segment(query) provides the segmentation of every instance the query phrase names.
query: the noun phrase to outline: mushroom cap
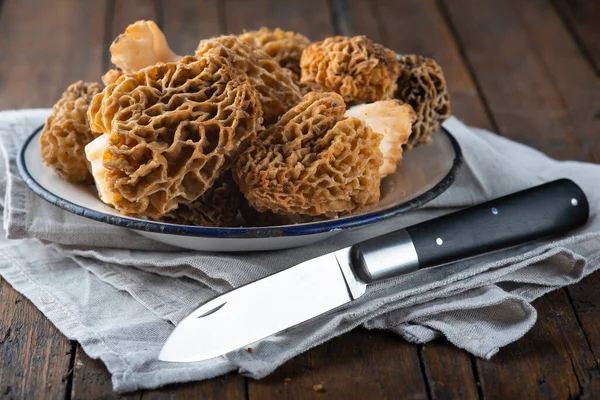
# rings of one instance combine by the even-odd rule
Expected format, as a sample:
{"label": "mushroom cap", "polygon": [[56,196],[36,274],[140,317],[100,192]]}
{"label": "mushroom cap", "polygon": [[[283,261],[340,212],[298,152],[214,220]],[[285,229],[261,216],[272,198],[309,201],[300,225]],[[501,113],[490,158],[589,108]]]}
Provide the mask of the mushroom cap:
{"label": "mushroom cap", "polygon": [[336,93],[326,92],[314,92],[306,95],[300,103],[283,115],[279,121],[262,132],[246,151],[241,154],[233,168],[234,177],[251,206],[260,212],[269,211],[279,214],[299,214],[332,217],[352,212],[377,203],[380,195],[379,185],[380,181],[379,169],[383,162],[383,157],[379,147],[382,136],[376,133],[365,123],[355,118],[344,118],[346,107],[342,97]]}
{"label": "mushroom cap", "polygon": [[252,45],[260,49],[277,61],[279,65],[292,71],[296,79],[299,79],[300,73],[300,59],[303,51],[311,42],[307,37],[301,34],[289,31],[284,31],[278,28],[273,30],[263,27],[258,30],[245,32],[238,36],[239,40]]}
{"label": "mushroom cap", "polygon": [[392,98],[399,72],[399,66],[397,57],[395,53],[379,44],[374,43],[365,36],[346,37],[342,36],[335,36],[309,45],[302,54],[300,63],[301,67],[301,83],[316,83],[321,86],[324,91],[332,91],[342,95],[345,102],[352,103],[370,102]]}
{"label": "mushroom cap", "polygon": [[416,120],[413,124],[411,135],[408,142],[403,146],[406,151],[415,146],[431,142],[431,134],[440,129],[441,125],[451,114],[450,98],[443,72],[440,66],[432,59],[416,55],[405,55],[399,58],[401,72],[397,82],[398,88],[395,97],[411,105],[416,113]]}
{"label": "mushroom cap", "polygon": [[85,146],[97,136],[90,128],[86,115],[89,106],[93,96],[102,90],[98,83],[93,83],[78,81],[68,87],[59,100],[52,108],[52,112],[45,124],[40,137],[41,155],[46,164],[53,168],[59,176],[68,181],[75,182],[92,182],[92,177],[89,170],[84,150]]}
{"label": "mushroom cap", "polygon": [[196,51],[196,56],[213,55],[221,57],[232,67],[246,74],[249,82],[255,87],[259,94],[262,107],[265,124],[273,123],[288,110],[299,102],[302,96],[299,88],[294,81],[291,71],[280,66],[276,61],[263,51],[247,43],[240,41],[234,34],[200,41]]}
{"label": "mushroom cap", "polygon": [[[257,91],[241,75],[218,57],[208,56],[200,58],[189,56],[176,63],[160,63],[123,76],[95,96],[88,111],[88,116],[93,130],[108,135],[107,143],[101,154],[101,168],[106,169],[105,178],[96,180],[104,201],[109,203],[122,213],[144,217],[158,218],[176,208],[181,203],[191,203],[203,194],[230,165],[262,128],[261,109]],[[98,163],[91,160],[92,166]]]}

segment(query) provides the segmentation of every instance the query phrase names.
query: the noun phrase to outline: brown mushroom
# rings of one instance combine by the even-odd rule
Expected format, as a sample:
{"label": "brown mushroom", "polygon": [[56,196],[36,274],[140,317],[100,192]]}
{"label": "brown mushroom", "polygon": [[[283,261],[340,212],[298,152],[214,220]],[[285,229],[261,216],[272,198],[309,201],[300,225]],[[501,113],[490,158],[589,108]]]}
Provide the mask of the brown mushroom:
{"label": "brown mushroom", "polygon": [[310,40],[305,36],[301,34],[289,31],[284,31],[278,28],[273,30],[263,27],[258,30],[245,32],[237,37],[242,41],[252,45],[262,50],[278,62],[283,67],[292,71],[296,80],[299,80],[300,74],[300,58],[303,51],[310,43]]}
{"label": "brown mushroom", "polygon": [[392,98],[395,89],[399,71],[398,59],[395,53],[379,44],[374,43],[365,36],[347,37],[338,36],[328,38],[320,42],[314,42],[305,49],[301,58],[301,83],[316,83],[325,91],[331,91],[341,94],[347,103],[353,103],[370,102]]}
{"label": "brown mushroom", "polygon": [[210,188],[221,174],[245,148],[262,127],[261,109],[257,92],[240,73],[226,64],[218,57],[208,56],[200,58],[189,56],[176,63],[160,63],[123,76],[94,97],[88,115],[92,129],[104,134],[85,147],[102,200],[125,214],[157,218],[177,208],[181,203],[190,204]]}
{"label": "brown mushroom", "polygon": [[291,71],[282,67],[272,58],[261,50],[241,41],[234,34],[200,41],[196,51],[196,56],[210,55],[222,57],[231,67],[245,74],[249,82],[255,87],[259,94],[262,107],[265,124],[273,123],[288,110],[301,100],[301,91],[293,79]]}
{"label": "brown mushroom", "polygon": [[441,67],[432,59],[416,55],[405,55],[400,58],[400,75],[397,82],[398,88],[395,97],[411,105],[416,113],[416,119],[413,124],[411,136],[404,147],[405,150],[409,150],[415,146],[431,142],[431,134],[440,129],[441,125],[451,114],[450,99],[443,73]]}
{"label": "brown mushroom", "polygon": [[279,214],[297,214],[332,217],[352,212],[377,203],[380,195],[379,186],[380,178],[379,169],[384,160],[379,147],[382,136],[376,133],[364,122],[358,119],[343,117],[347,107],[339,94],[314,92],[306,95],[298,105],[284,114],[278,122],[265,130],[238,159],[233,168],[234,177],[251,206],[260,212],[269,211]]}
{"label": "brown mushroom", "polygon": [[40,137],[41,155],[46,164],[53,168],[63,179],[73,182],[93,182],[88,166],[84,150],[85,146],[97,136],[90,128],[86,115],[89,106],[93,96],[101,91],[100,85],[96,83],[89,83],[78,81],[68,87],[62,95],[60,100],[53,106],[52,111],[45,124]]}
{"label": "brown mushroom", "polygon": [[180,204],[178,208],[162,216],[159,221],[177,224],[214,227],[232,227],[240,224],[238,218],[242,196],[237,185],[233,180],[229,171],[227,171],[202,195],[194,201],[188,204]]}

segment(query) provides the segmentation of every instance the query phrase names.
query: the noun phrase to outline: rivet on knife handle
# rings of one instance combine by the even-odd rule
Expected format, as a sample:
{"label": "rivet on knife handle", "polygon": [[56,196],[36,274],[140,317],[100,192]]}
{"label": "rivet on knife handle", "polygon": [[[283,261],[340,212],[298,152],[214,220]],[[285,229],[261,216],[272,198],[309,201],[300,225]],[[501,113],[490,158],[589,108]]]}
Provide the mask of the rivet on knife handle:
{"label": "rivet on knife handle", "polygon": [[356,244],[351,248],[350,255],[357,275],[367,283],[412,272],[424,268],[442,264],[554,235],[558,235],[583,225],[588,219],[589,207],[585,194],[575,183],[567,179],[561,179],[500,198],[403,229]]}

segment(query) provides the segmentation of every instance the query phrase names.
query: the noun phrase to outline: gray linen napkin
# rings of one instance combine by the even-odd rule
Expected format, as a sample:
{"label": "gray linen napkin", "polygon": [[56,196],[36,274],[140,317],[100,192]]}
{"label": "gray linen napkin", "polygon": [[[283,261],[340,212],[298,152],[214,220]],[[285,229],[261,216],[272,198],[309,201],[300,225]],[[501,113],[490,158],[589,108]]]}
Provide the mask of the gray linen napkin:
{"label": "gray linen napkin", "polygon": [[[361,325],[368,328],[392,330],[411,342],[423,343],[440,336],[479,357],[490,358],[501,347],[522,337],[534,325],[537,315],[530,302],[545,293],[578,281],[600,267],[600,188],[597,183],[600,166],[586,163],[555,161],[530,148],[476,128],[457,135],[465,156],[465,163],[452,187],[425,208],[378,225],[340,234],[319,244],[296,250],[257,253],[223,254],[183,251],[154,243],[128,230],[99,223],[69,214],[41,200],[26,187],[18,175],[14,160],[18,148],[29,133],[44,122],[49,110],[0,111],[0,143],[2,161],[0,167],[0,201],[3,208],[3,228],[8,239],[0,238],[0,274],[19,291],[25,295],[69,338],[77,340],[91,357],[101,359],[111,371],[114,389],[121,392],[156,387],[170,383],[206,379],[234,370],[255,378],[263,377],[288,360],[314,346]],[[568,237],[522,246],[443,267],[420,272],[373,285],[362,298],[336,311],[290,331],[275,335],[253,346],[253,353],[242,350],[210,360],[191,364],[165,363],[156,360],[159,350],[175,324],[201,303],[217,294],[314,257],[370,237],[561,177],[571,178],[585,190],[591,205],[590,223]]]}

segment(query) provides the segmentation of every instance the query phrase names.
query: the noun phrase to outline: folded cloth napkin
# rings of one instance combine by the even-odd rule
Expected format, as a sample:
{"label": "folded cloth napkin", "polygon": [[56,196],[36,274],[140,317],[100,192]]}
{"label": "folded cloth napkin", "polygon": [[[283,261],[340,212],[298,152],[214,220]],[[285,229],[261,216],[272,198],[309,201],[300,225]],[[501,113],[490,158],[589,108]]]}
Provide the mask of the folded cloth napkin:
{"label": "folded cloth napkin", "polygon": [[[8,239],[0,238],[0,274],[17,290],[24,294],[69,338],[79,341],[87,354],[104,362],[112,375],[114,390],[121,392],[156,387],[170,383],[206,379],[234,370],[254,378],[263,377],[294,356],[358,326],[392,330],[411,342],[423,343],[440,336],[479,357],[490,358],[501,347],[522,337],[536,322],[536,312],[529,302],[550,291],[577,282],[600,267],[600,188],[597,183],[600,166],[576,162],[557,162],[532,149],[485,131],[473,128],[456,135],[463,149],[465,161],[453,187],[422,209],[374,226],[338,234],[330,239],[302,249],[255,253],[225,254],[184,251],[155,243],[128,230],[96,222],[67,213],[43,201],[27,188],[16,171],[15,156],[24,139],[45,120],[48,109],[0,112],[0,146],[1,150],[0,201],[3,208],[3,228]],[[206,361],[186,364],[159,362],[157,355],[174,325],[204,301],[218,294],[311,258],[374,236],[548,181],[565,177],[572,179],[582,187],[591,202],[590,223],[566,237],[530,244],[375,284],[357,301],[299,327],[270,337],[253,346],[253,353],[242,350]]]}

